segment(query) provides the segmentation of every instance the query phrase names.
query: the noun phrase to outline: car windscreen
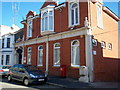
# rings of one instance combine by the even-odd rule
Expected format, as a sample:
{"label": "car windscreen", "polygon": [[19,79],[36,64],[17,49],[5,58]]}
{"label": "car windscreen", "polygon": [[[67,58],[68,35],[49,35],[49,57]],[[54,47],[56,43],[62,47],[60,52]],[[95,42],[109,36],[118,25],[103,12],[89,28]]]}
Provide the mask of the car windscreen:
{"label": "car windscreen", "polygon": [[3,66],[2,69],[10,69],[12,67],[10,66]]}
{"label": "car windscreen", "polygon": [[31,71],[35,71],[40,69],[35,66],[24,66],[26,70]]}

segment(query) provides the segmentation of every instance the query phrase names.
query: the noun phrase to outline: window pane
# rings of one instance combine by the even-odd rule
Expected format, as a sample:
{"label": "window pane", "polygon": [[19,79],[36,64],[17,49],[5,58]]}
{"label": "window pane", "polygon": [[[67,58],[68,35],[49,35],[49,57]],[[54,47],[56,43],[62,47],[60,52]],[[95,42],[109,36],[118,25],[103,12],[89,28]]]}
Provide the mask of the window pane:
{"label": "window pane", "polygon": [[75,3],[72,5],[72,8],[76,8],[78,5],[79,4]]}
{"label": "window pane", "polygon": [[4,57],[4,55],[2,55],[1,65],[3,65]]}
{"label": "window pane", "polygon": [[71,22],[73,26],[74,24],[74,10],[72,10],[71,13],[71,19],[72,21]]}
{"label": "window pane", "polygon": [[48,30],[48,17],[45,17],[45,30]]}
{"label": "window pane", "polygon": [[9,65],[10,55],[6,55],[6,65]]}
{"label": "window pane", "polygon": [[49,16],[49,29],[52,30],[53,30],[53,16]]}
{"label": "window pane", "polygon": [[40,46],[38,52],[38,65],[41,65],[42,67],[43,61],[43,46]]}
{"label": "window pane", "polygon": [[49,15],[53,15],[52,10],[51,12],[50,10]]}
{"label": "window pane", "polygon": [[44,24],[45,26],[44,21],[44,17],[42,20],[42,31],[44,31]]}
{"label": "window pane", "polygon": [[27,64],[31,64],[31,61],[32,49],[33,48],[29,47],[28,50],[27,63]]}
{"label": "window pane", "polygon": [[71,64],[72,66],[76,66],[77,64],[77,66],[80,65],[80,56],[79,47],[79,43],[76,39],[76,41],[72,42],[71,51]]}
{"label": "window pane", "polygon": [[75,10],[76,18],[75,16],[76,22],[77,25],[78,23],[78,8],[76,8]]}
{"label": "window pane", "polygon": [[10,38],[7,38],[7,48],[10,48]]}
{"label": "window pane", "polygon": [[54,56],[55,54],[54,58],[55,56],[54,61],[54,65],[60,65],[60,49],[58,48],[54,50]]}
{"label": "window pane", "polygon": [[2,48],[4,48],[4,39],[2,39]]}

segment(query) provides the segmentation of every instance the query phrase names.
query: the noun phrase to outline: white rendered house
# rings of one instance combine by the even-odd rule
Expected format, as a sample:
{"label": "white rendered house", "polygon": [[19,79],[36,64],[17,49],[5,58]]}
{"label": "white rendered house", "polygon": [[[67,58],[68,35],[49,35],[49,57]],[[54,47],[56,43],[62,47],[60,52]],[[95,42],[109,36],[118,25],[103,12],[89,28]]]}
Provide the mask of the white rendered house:
{"label": "white rendered house", "polygon": [[14,65],[15,64],[14,57],[14,40],[15,42],[14,37],[14,32],[15,32],[20,29],[18,26],[13,25],[12,27],[1,25],[0,28],[0,65]]}

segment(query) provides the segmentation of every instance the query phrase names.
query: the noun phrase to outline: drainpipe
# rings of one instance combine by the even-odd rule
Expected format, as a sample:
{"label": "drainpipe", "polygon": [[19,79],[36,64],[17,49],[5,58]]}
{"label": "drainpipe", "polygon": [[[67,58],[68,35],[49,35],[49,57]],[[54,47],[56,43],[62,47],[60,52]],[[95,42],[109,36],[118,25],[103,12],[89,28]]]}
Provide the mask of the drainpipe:
{"label": "drainpipe", "polygon": [[48,44],[49,40],[49,35],[46,42],[46,73],[48,76],[48,57],[49,59],[48,55],[49,53],[47,52],[49,52],[48,48],[49,50],[49,42]]}

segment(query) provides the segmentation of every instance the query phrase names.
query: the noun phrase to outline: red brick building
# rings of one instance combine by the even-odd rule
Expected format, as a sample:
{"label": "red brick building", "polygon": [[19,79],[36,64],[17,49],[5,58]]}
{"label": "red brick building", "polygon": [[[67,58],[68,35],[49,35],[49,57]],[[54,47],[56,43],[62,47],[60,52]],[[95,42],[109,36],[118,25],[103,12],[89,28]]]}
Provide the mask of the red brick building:
{"label": "red brick building", "polygon": [[[119,65],[118,44],[118,22],[120,19],[110,10],[106,7],[103,6],[103,2],[100,0],[99,1],[95,0],[90,0],[82,2],[84,0],[66,0],[66,2],[58,5],[55,1],[50,0],[46,0],[46,1],[40,9],[40,14],[36,15],[33,11],[29,11],[27,15],[25,20],[21,22],[24,26],[24,41],[23,41],[19,43],[15,43],[16,50],[21,49],[23,50],[23,54],[22,63],[25,64],[30,64],[38,66],[40,69],[44,70],[50,75],[60,76],[61,74],[60,67],[63,65],[67,66],[66,67],[66,77],[76,78],[80,78],[81,73],[79,68],[82,66],[86,66],[88,69],[88,76],[87,76],[89,81],[118,81],[119,69],[118,67]],[[18,58],[17,55],[16,58]]]}

